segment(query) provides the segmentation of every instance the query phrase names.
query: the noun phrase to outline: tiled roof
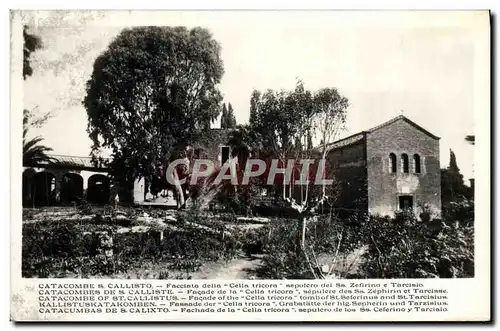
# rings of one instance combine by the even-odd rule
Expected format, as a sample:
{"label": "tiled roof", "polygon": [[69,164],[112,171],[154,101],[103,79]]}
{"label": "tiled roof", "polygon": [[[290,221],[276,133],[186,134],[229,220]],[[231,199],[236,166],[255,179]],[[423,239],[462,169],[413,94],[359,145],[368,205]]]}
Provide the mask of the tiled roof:
{"label": "tiled roof", "polygon": [[[92,162],[92,157],[87,157],[64,155],[48,155],[54,160],[50,164],[52,166],[60,166],[76,168],[95,169],[107,169],[107,164],[112,160],[109,158],[104,158],[98,163]],[[47,166],[48,164],[46,163],[44,164],[37,164],[40,166]]]}

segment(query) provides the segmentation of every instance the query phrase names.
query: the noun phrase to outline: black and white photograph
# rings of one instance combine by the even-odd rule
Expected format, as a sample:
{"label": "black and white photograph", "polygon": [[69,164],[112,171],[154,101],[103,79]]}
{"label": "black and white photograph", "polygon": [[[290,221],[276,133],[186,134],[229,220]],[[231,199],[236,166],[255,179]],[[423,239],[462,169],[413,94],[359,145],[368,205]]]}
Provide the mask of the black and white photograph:
{"label": "black and white photograph", "polygon": [[[10,111],[22,113],[22,234],[21,273],[23,278],[113,279],[124,280],[301,280],[471,278],[477,276],[475,249],[475,190],[477,113],[489,114],[489,109],[477,109],[477,46],[471,28],[409,22],[403,12],[393,12],[383,24],[372,24],[375,14],[363,24],[350,24],[350,13],[329,18],[329,12],[257,11],[149,12],[151,23],[126,25],[128,12],[98,11],[20,11],[23,49],[16,72],[22,80],[22,104]],[[477,17],[488,21],[488,12],[476,12]]]}

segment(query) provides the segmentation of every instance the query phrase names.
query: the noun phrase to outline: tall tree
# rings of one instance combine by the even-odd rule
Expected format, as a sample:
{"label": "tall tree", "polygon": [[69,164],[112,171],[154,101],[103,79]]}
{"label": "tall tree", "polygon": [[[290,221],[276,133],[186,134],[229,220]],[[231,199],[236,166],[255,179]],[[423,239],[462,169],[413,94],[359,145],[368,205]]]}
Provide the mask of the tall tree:
{"label": "tall tree", "polygon": [[226,129],[232,129],[236,128],[236,121],[231,103],[228,103],[227,107],[225,103],[224,102],[222,109],[221,122],[221,128]]}
{"label": "tall tree", "polygon": [[[138,177],[150,175],[150,164],[160,161],[165,162],[175,154],[181,155],[192,142],[200,138],[202,133],[209,128],[210,123],[217,118],[220,113],[221,94],[218,87],[224,71],[220,53],[220,46],[208,30],[201,28],[188,29],[184,27],[135,27],[122,31],[95,61],[92,76],[87,83],[87,94],[83,102],[89,118],[88,133],[93,142],[93,154],[103,147],[112,149],[113,162],[111,166],[121,183],[127,185],[127,191],[133,186],[133,180]],[[184,201],[184,194],[177,182],[176,187],[180,200]]]}
{"label": "tall tree", "polygon": [[259,121],[260,123],[259,103],[261,98],[261,94],[258,90],[253,90],[251,95],[250,102],[250,112],[249,123],[250,127],[255,128],[261,127]]}
{"label": "tall tree", "polygon": [[460,173],[460,169],[458,167],[455,154],[453,151],[453,150],[450,149],[450,156],[449,165],[448,169],[457,173]]}
{"label": "tall tree", "polygon": [[460,172],[456,159],[455,153],[450,149],[450,157],[449,166],[445,169],[441,169],[441,195],[442,203],[445,208],[449,203],[457,200],[463,198],[471,198],[471,192],[469,188],[464,184],[463,176]]}
{"label": "tall tree", "polygon": [[327,153],[329,144],[338,138],[338,135],[345,125],[346,119],[346,110],[349,104],[347,98],[343,96],[334,88],[324,88],[317,92],[314,97],[314,103],[317,109],[314,115],[315,119],[315,124],[321,139],[321,147],[322,158],[325,158]]}
{"label": "tall tree", "polygon": [[[307,110],[312,109],[311,103],[313,98],[307,98],[309,92],[305,90],[301,81],[298,81],[294,90],[290,91],[277,91],[269,90],[264,93],[257,91],[253,91],[250,102],[251,108],[250,127],[261,137],[263,148],[267,150],[266,154],[271,155],[279,160],[282,166],[286,166],[287,159],[293,159],[297,157],[297,153],[305,145],[302,141],[304,134],[304,129],[311,120]],[[282,197],[286,197],[286,185],[282,184]],[[291,195],[292,185],[289,185],[289,195]]]}
{"label": "tall tree", "polygon": [[233,108],[230,102],[228,105],[227,113],[227,117],[226,128],[230,128],[232,129],[236,128],[236,120]]}
{"label": "tall tree", "polygon": [[228,111],[225,103],[224,102],[222,106],[221,123],[221,127],[222,129],[226,129],[227,128],[228,118]]}

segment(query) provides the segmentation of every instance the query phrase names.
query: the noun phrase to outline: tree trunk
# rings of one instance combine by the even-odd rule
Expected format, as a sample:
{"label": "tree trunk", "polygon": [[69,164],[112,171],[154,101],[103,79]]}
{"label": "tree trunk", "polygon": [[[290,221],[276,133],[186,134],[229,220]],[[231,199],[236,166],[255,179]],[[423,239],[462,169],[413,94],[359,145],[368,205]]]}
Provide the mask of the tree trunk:
{"label": "tree trunk", "polygon": [[179,180],[178,173],[176,168],[174,168],[174,174],[173,172],[174,178],[174,187],[176,191],[177,195],[177,203],[178,209],[182,208],[184,206],[185,202],[184,193],[181,185]]}

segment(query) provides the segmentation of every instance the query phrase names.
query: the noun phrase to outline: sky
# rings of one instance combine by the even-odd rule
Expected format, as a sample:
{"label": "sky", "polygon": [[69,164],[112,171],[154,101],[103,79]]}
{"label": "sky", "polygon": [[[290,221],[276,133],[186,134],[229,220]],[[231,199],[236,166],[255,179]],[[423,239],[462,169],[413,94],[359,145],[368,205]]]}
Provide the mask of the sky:
{"label": "sky", "polygon": [[440,138],[441,167],[447,167],[450,148],[455,152],[458,164],[465,179],[473,177],[474,147],[463,140],[466,135],[474,134],[475,106],[475,52],[474,35],[459,17],[447,18],[445,13],[423,16],[398,13],[373,14],[338,12],[208,12],[81,12],[34,12],[24,17],[32,32],[40,36],[44,47],[32,55],[33,76],[24,81],[24,107],[42,113],[49,111],[54,115],[42,128],[31,130],[30,134],[43,136],[45,145],[52,147],[54,154],[89,156],[91,143],[87,135],[87,114],[81,103],[85,95],[85,85],[92,73],[93,62],[123,28],[133,25],[181,25],[190,27],[199,26],[209,29],[221,46],[225,73],[219,87],[224,97],[224,102],[231,102],[238,124],[248,123],[250,95],[253,89],[264,91],[268,89],[293,89],[297,78],[303,79],[306,89],[315,90],[325,87],[334,87],[349,100],[347,129],[339,138],[373,127],[403,113],[407,117]]}

